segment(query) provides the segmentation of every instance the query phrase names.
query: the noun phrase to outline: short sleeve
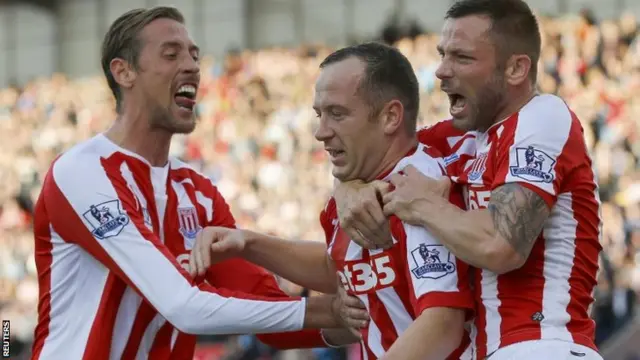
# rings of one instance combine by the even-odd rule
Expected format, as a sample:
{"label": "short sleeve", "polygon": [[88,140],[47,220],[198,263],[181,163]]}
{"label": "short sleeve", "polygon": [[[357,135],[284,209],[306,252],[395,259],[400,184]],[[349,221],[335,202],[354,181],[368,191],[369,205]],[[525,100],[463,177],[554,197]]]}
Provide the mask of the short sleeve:
{"label": "short sleeve", "polygon": [[446,157],[452,154],[454,144],[466,133],[453,127],[451,120],[443,120],[432,125],[421,128],[417,132],[418,141],[422,144],[435,148],[445,157]]}
{"label": "short sleeve", "polygon": [[518,113],[516,121],[511,121],[497,129],[499,138],[495,161],[496,174],[492,186],[492,190],[507,183],[518,183],[538,193],[547,203],[551,207],[555,204],[560,187],[566,175],[572,167],[589,162],[580,125],[566,105],[561,99],[550,95],[542,95],[539,99],[535,99]]}
{"label": "short sleeve", "polygon": [[396,238],[400,237],[400,243],[404,242],[406,261],[406,271],[410,286],[411,302],[416,316],[426,309],[433,307],[448,307],[469,310],[473,309],[473,301],[468,274],[469,270],[468,265],[459,260],[434,238],[432,234],[424,228],[402,223],[395,217],[392,221],[392,227]]}

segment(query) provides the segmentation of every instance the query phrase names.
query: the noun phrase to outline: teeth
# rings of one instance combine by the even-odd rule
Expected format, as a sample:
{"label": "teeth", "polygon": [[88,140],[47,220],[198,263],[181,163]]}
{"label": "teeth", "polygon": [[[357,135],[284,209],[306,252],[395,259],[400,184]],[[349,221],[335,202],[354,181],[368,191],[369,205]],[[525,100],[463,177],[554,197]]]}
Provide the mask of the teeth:
{"label": "teeth", "polygon": [[177,93],[188,93],[194,95],[196,94],[196,89],[194,86],[190,85],[183,85],[178,89]]}

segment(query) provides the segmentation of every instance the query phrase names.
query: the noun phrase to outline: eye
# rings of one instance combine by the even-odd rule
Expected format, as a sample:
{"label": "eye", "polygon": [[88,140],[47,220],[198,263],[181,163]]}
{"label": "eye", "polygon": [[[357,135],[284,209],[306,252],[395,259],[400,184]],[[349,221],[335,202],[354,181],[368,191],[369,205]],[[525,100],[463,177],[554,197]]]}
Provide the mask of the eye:
{"label": "eye", "polygon": [[332,110],[331,109],[330,114],[333,118],[339,118],[343,116],[344,115],[340,112],[336,110]]}
{"label": "eye", "polygon": [[177,53],[171,52],[169,53],[165,53],[164,56],[165,58],[170,59],[172,60],[177,58]]}

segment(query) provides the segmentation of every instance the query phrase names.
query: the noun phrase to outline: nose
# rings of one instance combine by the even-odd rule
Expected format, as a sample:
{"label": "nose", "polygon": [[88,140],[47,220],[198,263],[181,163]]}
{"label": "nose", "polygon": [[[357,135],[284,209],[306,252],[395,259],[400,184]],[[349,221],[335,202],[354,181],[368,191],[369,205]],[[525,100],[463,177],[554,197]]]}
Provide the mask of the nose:
{"label": "nose", "polygon": [[453,77],[453,72],[450,59],[449,61],[445,55],[441,60],[441,61],[435,73],[436,77],[441,80],[448,79],[452,77]]}
{"label": "nose", "polygon": [[326,116],[322,115],[319,122],[318,127],[315,131],[314,136],[318,141],[323,142],[330,139],[334,134],[333,130],[329,127],[328,122],[327,124]]}
{"label": "nose", "polygon": [[189,54],[182,63],[183,71],[192,74],[199,73],[200,69],[200,64],[198,60],[194,59],[194,57]]}

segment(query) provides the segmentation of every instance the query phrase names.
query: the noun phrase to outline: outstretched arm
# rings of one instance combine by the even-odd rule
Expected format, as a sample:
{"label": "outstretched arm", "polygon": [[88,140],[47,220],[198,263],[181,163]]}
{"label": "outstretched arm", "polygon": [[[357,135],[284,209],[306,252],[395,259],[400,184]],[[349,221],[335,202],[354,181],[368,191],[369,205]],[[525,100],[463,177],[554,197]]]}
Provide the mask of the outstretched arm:
{"label": "outstretched arm", "polygon": [[331,294],[336,293],[336,271],[333,263],[327,254],[327,247],[323,242],[297,240],[293,241],[249,231],[245,231],[246,244],[242,256],[246,259],[269,270],[282,277],[303,287],[320,292]]}
{"label": "outstretched arm", "polygon": [[[264,269],[241,258],[234,258],[212,265],[208,270],[206,276],[208,282],[218,288],[223,288],[255,295],[276,298],[285,298],[289,297],[279,286],[274,276]],[[329,345],[334,346],[339,346],[357,341],[359,339],[353,336],[347,329],[332,328],[323,330],[315,329],[309,329],[293,332],[270,333],[257,335],[258,339],[264,343],[278,349],[291,349],[325,347]],[[333,306],[333,296],[321,295],[317,299],[324,301],[328,309]]]}

